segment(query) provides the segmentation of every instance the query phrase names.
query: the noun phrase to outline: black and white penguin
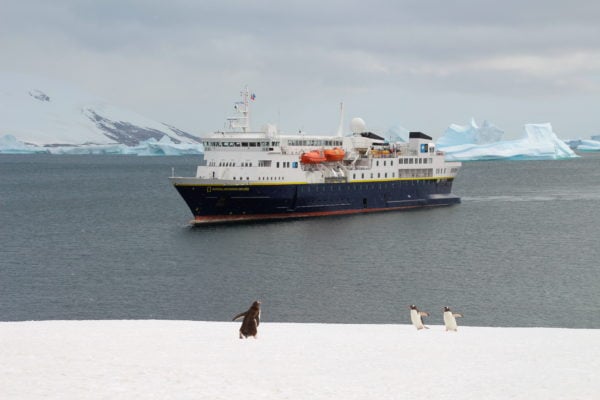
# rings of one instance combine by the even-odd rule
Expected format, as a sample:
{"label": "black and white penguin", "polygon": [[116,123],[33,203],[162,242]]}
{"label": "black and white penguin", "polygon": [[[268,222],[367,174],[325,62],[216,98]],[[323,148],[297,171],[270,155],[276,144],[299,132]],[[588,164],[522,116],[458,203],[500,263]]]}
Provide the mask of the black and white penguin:
{"label": "black and white penguin", "polygon": [[463,317],[463,315],[459,313],[453,313],[447,305],[444,309],[443,317],[445,325],[446,331],[457,331],[457,325],[456,318]]}
{"label": "black and white penguin", "polygon": [[417,328],[417,330],[425,329],[429,329],[428,327],[424,325],[422,318],[422,317],[426,317],[430,315],[427,312],[419,311],[415,305],[414,304],[410,306],[410,316],[412,324]]}
{"label": "black and white penguin", "polygon": [[257,329],[260,323],[260,308],[261,302],[257,300],[258,301],[254,301],[250,308],[246,311],[239,314],[235,316],[232,320],[233,321],[243,316],[244,317],[239,332],[239,339],[246,338],[249,336],[253,336],[256,340],[257,333]]}

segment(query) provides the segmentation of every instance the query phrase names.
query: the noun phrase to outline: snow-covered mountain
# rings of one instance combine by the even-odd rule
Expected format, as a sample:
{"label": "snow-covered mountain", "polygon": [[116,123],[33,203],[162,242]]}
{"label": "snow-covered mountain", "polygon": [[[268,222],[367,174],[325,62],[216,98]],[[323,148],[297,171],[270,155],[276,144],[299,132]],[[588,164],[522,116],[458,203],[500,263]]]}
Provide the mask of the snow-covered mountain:
{"label": "snow-covered mountain", "polygon": [[198,137],[167,124],[155,121],[128,110],[111,105],[68,84],[25,75],[0,72],[0,137],[14,137],[19,142],[29,145],[49,147],[66,146],[112,145],[116,144],[133,147],[145,142],[166,142],[178,145],[194,145],[199,143]]}

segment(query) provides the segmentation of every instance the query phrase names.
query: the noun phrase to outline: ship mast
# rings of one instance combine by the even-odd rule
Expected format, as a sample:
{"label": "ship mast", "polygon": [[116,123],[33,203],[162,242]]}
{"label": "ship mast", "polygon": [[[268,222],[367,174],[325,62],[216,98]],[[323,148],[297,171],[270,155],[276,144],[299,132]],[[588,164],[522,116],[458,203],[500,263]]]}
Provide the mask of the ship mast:
{"label": "ship mast", "polygon": [[340,105],[340,120],[337,132],[337,137],[342,137],[343,135],[343,131],[344,113],[344,109],[343,102],[341,102]]}
{"label": "ship mast", "polygon": [[242,132],[246,133],[250,128],[250,117],[249,102],[250,96],[248,87],[246,86],[240,93],[242,100],[235,103],[234,108],[238,115],[234,117],[226,118],[229,123],[229,128],[233,130],[240,128],[242,129]]}

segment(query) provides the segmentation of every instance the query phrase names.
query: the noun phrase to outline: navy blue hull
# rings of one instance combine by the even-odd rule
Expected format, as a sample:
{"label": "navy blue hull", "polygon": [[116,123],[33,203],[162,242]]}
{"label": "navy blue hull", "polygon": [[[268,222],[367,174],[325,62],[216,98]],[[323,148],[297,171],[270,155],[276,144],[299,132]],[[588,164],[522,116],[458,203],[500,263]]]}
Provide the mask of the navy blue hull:
{"label": "navy blue hull", "polygon": [[232,220],[280,218],[370,212],[429,206],[442,206],[460,203],[460,198],[451,194],[452,179],[420,179],[418,180],[401,180],[376,182],[305,184],[283,184],[269,185],[253,184],[245,185],[175,184],[176,188],[187,204],[195,218],[195,223],[212,222],[221,222]]}

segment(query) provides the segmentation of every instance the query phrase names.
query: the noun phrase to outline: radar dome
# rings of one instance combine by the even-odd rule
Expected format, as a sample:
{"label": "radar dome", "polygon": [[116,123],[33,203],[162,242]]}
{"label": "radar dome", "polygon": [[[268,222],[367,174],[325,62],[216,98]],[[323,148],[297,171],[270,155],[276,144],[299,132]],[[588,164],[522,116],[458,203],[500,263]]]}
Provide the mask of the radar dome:
{"label": "radar dome", "polygon": [[358,134],[366,131],[366,125],[363,119],[358,117],[356,117],[351,120],[350,124],[351,130],[353,134]]}

